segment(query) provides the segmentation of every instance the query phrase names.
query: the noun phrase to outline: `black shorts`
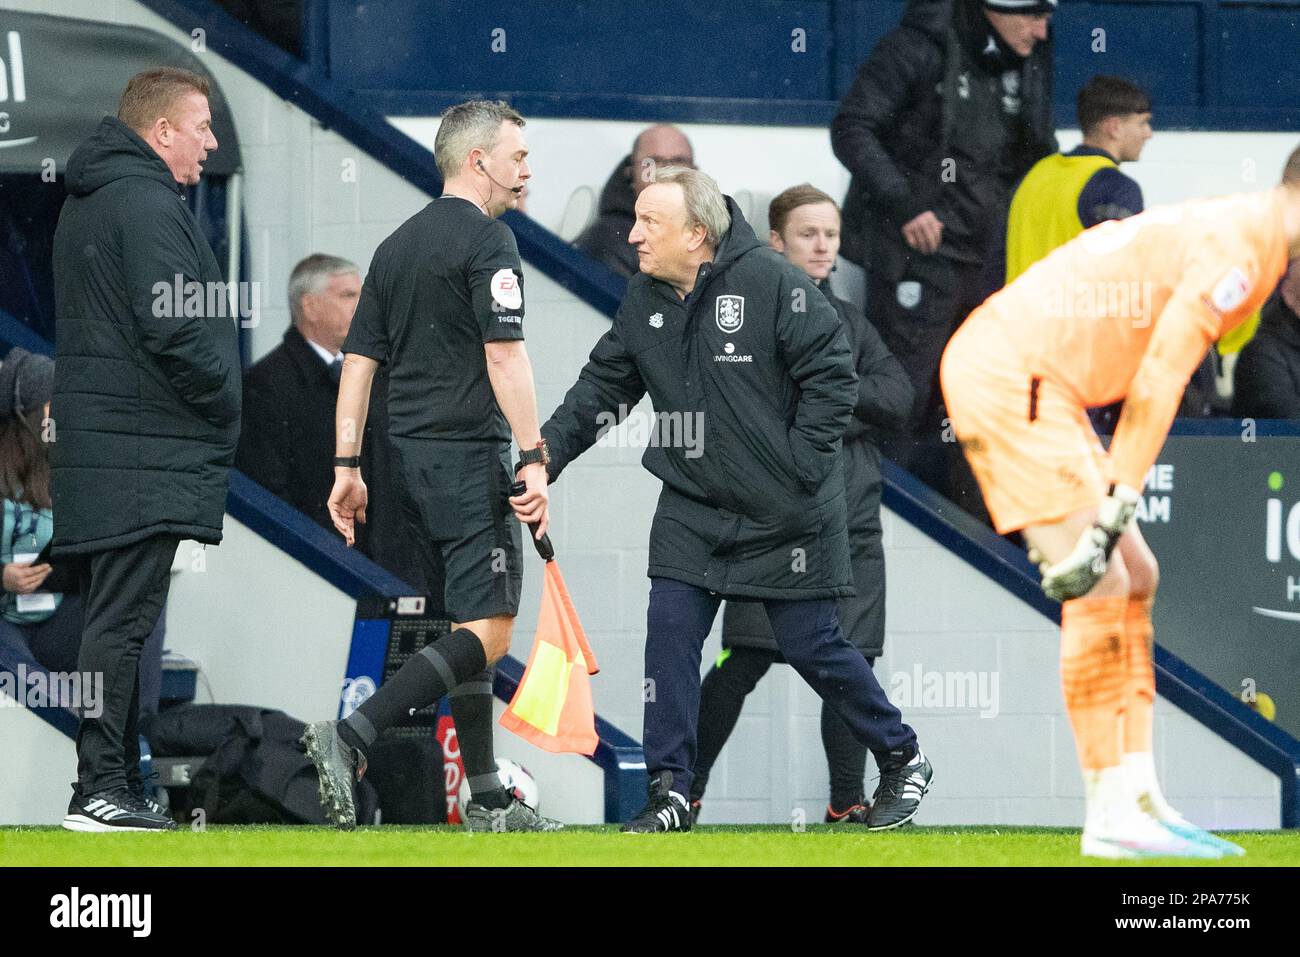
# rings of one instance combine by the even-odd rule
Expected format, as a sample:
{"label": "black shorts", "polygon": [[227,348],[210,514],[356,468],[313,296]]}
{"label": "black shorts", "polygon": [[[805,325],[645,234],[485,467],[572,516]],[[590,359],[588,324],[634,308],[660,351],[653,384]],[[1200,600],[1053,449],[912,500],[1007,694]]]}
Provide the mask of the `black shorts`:
{"label": "black shorts", "polygon": [[444,607],[449,620],[459,623],[518,613],[522,580],[522,531],[508,500],[512,478],[509,443],[494,441],[419,439],[390,435],[394,461],[394,483],[416,547],[430,581],[436,581],[438,556],[445,572]]}

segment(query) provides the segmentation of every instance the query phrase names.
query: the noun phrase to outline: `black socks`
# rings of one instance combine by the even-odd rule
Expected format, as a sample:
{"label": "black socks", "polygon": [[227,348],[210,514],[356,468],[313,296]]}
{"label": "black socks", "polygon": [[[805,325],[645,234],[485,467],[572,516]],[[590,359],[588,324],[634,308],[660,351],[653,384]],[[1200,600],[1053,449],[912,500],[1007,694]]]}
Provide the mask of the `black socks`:
{"label": "black socks", "polygon": [[462,760],[474,803],[493,809],[509,807],[510,799],[501,784],[494,752],[493,738],[492,671],[485,670],[458,685],[449,692],[449,704],[456,730]]}
{"label": "black socks", "polygon": [[[468,629],[461,628],[439,641],[427,646],[409,660],[352,714],[338,725],[338,733],[344,742],[365,752],[381,732],[417,710],[430,705],[467,680],[479,676],[486,668],[486,656],[480,639]],[[490,738],[491,705],[488,701],[488,733]]]}

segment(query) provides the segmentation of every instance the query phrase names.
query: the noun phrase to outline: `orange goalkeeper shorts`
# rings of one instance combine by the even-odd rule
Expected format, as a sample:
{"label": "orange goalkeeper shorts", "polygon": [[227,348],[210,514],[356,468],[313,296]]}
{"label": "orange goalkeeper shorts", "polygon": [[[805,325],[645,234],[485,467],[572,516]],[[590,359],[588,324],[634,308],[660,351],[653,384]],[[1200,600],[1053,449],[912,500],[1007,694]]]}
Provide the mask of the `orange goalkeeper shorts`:
{"label": "orange goalkeeper shorts", "polygon": [[1008,345],[996,322],[980,321],[980,310],[975,311],[948,343],[941,362],[940,381],[953,431],[980,485],[989,512],[999,534],[1058,520],[1076,511],[1098,504],[1108,489],[1109,462],[1082,405],[1066,389],[1051,380],[1034,375]]}

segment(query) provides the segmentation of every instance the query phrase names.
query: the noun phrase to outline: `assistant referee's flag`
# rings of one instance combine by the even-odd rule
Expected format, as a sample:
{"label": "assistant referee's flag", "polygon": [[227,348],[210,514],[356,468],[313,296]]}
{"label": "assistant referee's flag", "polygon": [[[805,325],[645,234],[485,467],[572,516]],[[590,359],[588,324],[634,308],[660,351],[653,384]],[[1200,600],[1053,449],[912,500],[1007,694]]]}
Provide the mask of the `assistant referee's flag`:
{"label": "assistant referee's flag", "polygon": [[541,541],[534,541],[545,560],[543,590],[536,635],[525,671],[514,696],[499,721],[502,726],[546,751],[594,754],[598,742],[589,676],[598,673],[598,666],[557,565],[548,538],[544,536]]}

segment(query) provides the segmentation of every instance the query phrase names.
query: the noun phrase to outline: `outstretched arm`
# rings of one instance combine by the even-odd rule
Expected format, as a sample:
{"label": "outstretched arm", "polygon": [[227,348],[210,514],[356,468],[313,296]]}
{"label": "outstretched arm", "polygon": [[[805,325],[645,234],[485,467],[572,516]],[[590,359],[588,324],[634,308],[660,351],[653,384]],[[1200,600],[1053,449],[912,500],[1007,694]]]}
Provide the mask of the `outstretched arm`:
{"label": "outstretched arm", "polygon": [[645,394],[646,388],[633,357],[626,349],[619,334],[620,317],[616,317],[613,325],[595,345],[578,379],[541,429],[549,449],[551,460],[549,471],[551,481],[555,481],[570,462],[591,447],[605,431],[621,422]]}

